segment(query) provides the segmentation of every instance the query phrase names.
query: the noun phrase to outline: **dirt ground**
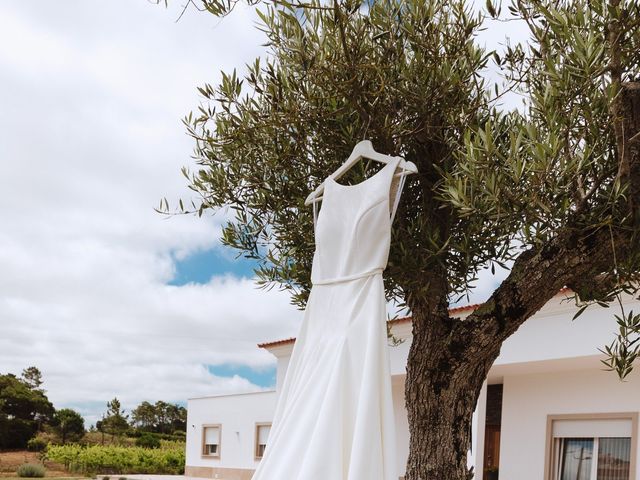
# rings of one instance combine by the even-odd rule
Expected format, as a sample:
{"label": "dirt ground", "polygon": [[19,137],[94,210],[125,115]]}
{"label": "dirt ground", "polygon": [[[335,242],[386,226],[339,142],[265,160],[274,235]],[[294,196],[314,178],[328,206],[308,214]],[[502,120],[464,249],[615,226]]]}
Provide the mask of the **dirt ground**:
{"label": "dirt ground", "polygon": [[[8,480],[8,477],[16,477],[16,471],[19,466],[25,463],[43,463],[40,457],[39,453],[26,451],[0,451],[0,477],[4,480]],[[49,461],[45,461],[44,465],[46,469],[46,477],[54,477],[77,478],[65,471],[64,466]]]}

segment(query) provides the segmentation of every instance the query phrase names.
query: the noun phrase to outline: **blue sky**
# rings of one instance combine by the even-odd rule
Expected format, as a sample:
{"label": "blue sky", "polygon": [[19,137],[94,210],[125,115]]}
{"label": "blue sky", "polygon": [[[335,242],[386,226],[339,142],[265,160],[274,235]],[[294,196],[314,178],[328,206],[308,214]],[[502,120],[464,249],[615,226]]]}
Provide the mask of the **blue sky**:
{"label": "blue sky", "polygon": [[240,277],[253,277],[253,270],[257,264],[254,260],[243,258],[245,257],[234,258],[236,251],[226,247],[220,247],[196,252],[183,259],[175,261],[175,266],[176,272],[174,278],[168,282],[170,285],[181,286],[189,283],[204,284],[208,283],[214,275],[218,275],[231,274]]}
{"label": "blue sky", "polygon": [[[176,261],[176,276],[168,283],[179,287],[190,283],[199,284],[207,284],[214,276],[228,274],[241,277],[252,277],[256,261],[242,257],[234,258],[236,251],[226,247],[218,247],[220,248],[197,252],[181,260]],[[225,363],[218,365],[208,365],[207,367],[210,373],[218,377],[231,377],[238,376],[249,380],[252,384],[265,388],[274,388],[276,381],[276,370],[275,366],[263,368],[252,368],[246,365]]]}
{"label": "blue sky", "polygon": [[267,367],[262,369],[252,368],[242,365],[223,364],[221,365],[212,365],[208,366],[209,371],[214,375],[218,376],[229,377],[237,376],[245,378],[252,383],[261,387],[268,388],[275,387],[276,381],[276,367]]}

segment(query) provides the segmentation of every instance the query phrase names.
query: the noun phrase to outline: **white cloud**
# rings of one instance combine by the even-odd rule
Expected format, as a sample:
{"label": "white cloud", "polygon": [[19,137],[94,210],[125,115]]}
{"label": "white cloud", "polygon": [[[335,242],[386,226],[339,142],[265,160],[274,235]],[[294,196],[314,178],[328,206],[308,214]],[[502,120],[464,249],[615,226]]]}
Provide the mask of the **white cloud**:
{"label": "white cloud", "polygon": [[179,120],[199,103],[196,86],[219,79],[219,71],[242,65],[260,53],[261,36],[253,29],[251,9],[241,8],[221,23],[208,14],[191,11],[177,24],[178,5],[169,10],[144,2],[123,0],[99,4],[77,0],[56,4],[33,2],[7,3],[0,6],[0,189],[0,372],[20,372],[25,366],[36,365],[43,371],[46,389],[56,406],[77,405],[91,422],[115,395],[130,409],[143,399],[181,401],[191,396],[257,389],[242,377],[216,377],[207,370],[206,364],[241,363],[258,367],[275,363],[272,356],[256,347],[256,342],[295,334],[301,314],[290,306],[286,294],[258,290],[249,278],[216,277],[207,285],[167,286],[175,268],[173,257],[217,247],[221,214],[214,218],[177,217],[165,219],[152,210],[163,196],[173,199],[190,195],[179,168],[191,164],[192,144]]}

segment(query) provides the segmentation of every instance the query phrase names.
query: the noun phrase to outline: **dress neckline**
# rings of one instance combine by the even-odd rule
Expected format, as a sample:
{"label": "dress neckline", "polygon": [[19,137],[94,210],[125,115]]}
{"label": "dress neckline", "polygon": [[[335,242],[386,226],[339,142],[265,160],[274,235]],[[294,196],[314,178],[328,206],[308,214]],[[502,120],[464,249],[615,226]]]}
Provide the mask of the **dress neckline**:
{"label": "dress neckline", "polygon": [[339,183],[331,176],[328,177],[331,183],[341,188],[347,189],[351,189],[356,188],[370,181],[379,176],[392,164],[397,166],[398,157],[397,157],[390,161],[383,167],[377,172],[373,175],[360,182],[353,185],[346,185]]}

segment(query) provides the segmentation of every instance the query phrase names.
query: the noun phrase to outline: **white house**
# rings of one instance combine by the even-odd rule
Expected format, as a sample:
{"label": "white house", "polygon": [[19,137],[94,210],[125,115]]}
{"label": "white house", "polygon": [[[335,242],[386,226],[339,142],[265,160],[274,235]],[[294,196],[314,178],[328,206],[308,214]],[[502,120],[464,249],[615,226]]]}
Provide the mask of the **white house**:
{"label": "white house", "polygon": [[[498,477],[502,480],[640,480],[640,467],[638,463],[638,414],[640,410],[640,371],[635,371],[622,383],[615,373],[604,370],[599,349],[612,340],[616,327],[614,316],[616,308],[589,307],[577,320],[571,320],[577,308],[567,292],[563,290],[504,343],[499,357],[491,368],[474,413],[472,449],[469,454],[469,464],[474,465],[477,479],[493,480]],[[259,344],[277,358],[277,383],[275,391],[196,398],[188,400],[186,475],[229,480],[249,480],[265,447],[279,389],[284,377],[295,338]],[[389,346],[397,427],[397,443],[399,451],[398,476],[402,478],[408,453],[408,425],[404,400],[404,388],[407,356],[411,338],[411,318],[391,320],[393,335],[406,340],[398,346]],[[452,314],[463,318],[474,309],[474,305],[450,310]],[[626,309],[640,310],[640,302],[627,297],[624,301]]]}

